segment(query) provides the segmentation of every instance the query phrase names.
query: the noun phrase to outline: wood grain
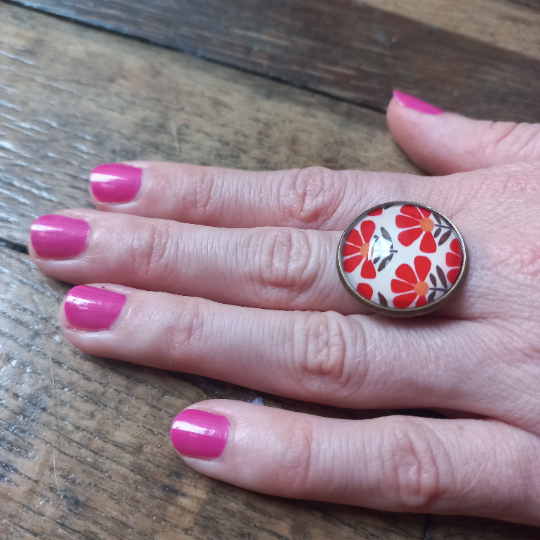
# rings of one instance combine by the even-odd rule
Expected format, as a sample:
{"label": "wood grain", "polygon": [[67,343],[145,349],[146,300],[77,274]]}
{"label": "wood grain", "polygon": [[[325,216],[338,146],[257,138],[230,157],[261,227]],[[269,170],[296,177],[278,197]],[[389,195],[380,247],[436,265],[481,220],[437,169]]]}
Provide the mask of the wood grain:
{"label": "wood grain", "polygon": [[538,540],[540,537],[540,530],[534,527],[477,518],[467,517],[445,516],[430,516],[423,540]]}
{"label": "wood grain", "polygon": [[258,170],[291,168],[318,164],[332,168],[355,168],[412,172],[416,171],[392,141],[383,115],[180,54],[5,4],[0,4],[0,26],[2,30],[0,51],[0,238],[25,244],[31,222],[40,215],[68,207],[89,207],[88,174],[97,164],[130,159],[148,159],[178,161]]}
{"label": "wood grain", "polygon": [[[128,2],[121,0],[19,0],[22,4],[133,36],[314,90],[380,110],[385,109],[393,88],[411,92],[443,108],[482,118],[521,121],[540,121],[540,102],[537,98],[537,85],[540,78],[540,61],[532,58],[352,0],[230,0],[224,10],[221,0],[152,0],[135,0]],[[538,34],[533,25],[527,35],[531,39]]]}
{"label": "wood grain", "polygon": [[540,3],[535,0],[520,3],[506,0],[418,0],[412,2],[405,2],[401,0],[357,0],[377,8],[449,31],[456,35],[455,39],[459,41],[459,34],[507,50],[540,60]]}
{"label": "wood grain", "polygon": [[[85,355],[69,346],[62,337],[56,313],[69,286],[41,275],[26,255],[0,248],[0,438],[0,538],[8,540],[37,538],[44,540],[103,539],[276,540],[325,540],[329,538],[383,540],[421,539],[424,516],[400,515],[318,503],[293,501],[255,494],[204,477],[190,470],[178,457],[169,440],[170,422],[183,407],[206,398],[253,400],[257,395],[252,391],[198,377],[160,371]],[[362,413],[342,411],[263,396],[264,404],[329,416],[362,417]]]}

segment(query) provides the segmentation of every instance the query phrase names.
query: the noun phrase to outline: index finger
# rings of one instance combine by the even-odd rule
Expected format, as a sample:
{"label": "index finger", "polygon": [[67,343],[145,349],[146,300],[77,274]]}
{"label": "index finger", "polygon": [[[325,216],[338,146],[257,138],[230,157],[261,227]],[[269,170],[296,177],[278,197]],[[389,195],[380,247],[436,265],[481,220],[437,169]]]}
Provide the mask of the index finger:
{"label": "index finger", "polygon": [[338,230],[344,229],[354,217],[374,205],[392,200],[417,200],[419,195],[428,191],[426,178],[402,174],[355,171],[333,171],[322,167],[266,172],[245,171],[183,164],[152,162],[132,162],[128,164],[107,164],[96,167],[89,176],[94,203],[99,210],[172,220],[203,225],[238,228],[270,226]]}

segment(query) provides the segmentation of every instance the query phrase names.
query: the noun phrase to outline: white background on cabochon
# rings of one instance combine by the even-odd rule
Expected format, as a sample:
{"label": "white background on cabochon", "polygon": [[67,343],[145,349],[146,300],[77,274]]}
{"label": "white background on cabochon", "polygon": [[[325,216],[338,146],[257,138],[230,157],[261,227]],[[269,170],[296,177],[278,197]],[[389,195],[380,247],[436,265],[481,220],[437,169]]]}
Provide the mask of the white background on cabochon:
{"label": "white background on cabochon", "polygon": [[[446,254],[451,251],[450,246],[451,242],[458,237],[451,225],[439,214],[442,224],[450,228],[452,234],[441,247],[437,242],[448,229],[443,229],[436,240],[437,248],[436,253],[424,253],[420,251],[420,246],[424,233],[408,247],[402,245],[398,239],[398,234],[408,229],[401,229],[396,226],[396,217],[401,214],[401,204],[383,210],[382,214],[374,216],[367,216],[354,227],[361,233],[360,228],[362,221],[370,220],[375,223],[375,232],[370,241],[370,256],[373,251],[375,236],[379,237],[379,246],[389,244],[382,239],[381,226],[385,228],[392,238],[393,248],[398,250],[389,264],[372,279],[363,279],[360,274],[363,263],[350,273],[344,272],[345,277],[355,291],[359,283],[368,283],[374,291],[371,300],[379,305],[378,291],[386,298],[389,306],[393,306],[393,298],[403,293],[393,293],[391,289],[391,279],[400,279],[395,276],[396,270],[401,264],[408,264],[416,272],[414,264],[415,257],[422,256],[429,258],[432,264],[430,271],[437,279],[437,288],[442,288],[436,269],[437,265],[441,267],[446,277],[450,268],[446,263]],[[433,286],[428,275],[426,281],[431,289],[426,296],[430,296]],[[440,298],[445,293],[437,291],[433,302]],[[375,266],[376,271],[385,254],[381,252],[381,258]],[[435,226],[432,233],[437,230],[437,222],[433,219],[433,215],[428,216],[434,221]],[[416,300],[409,306],[415,307]]]}

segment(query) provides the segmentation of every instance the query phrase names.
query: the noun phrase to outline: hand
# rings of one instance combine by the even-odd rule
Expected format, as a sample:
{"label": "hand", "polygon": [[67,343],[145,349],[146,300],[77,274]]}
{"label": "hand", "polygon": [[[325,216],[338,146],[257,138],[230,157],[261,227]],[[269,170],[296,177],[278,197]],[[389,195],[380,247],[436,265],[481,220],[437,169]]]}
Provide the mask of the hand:
{"label": "hand", "polygon": [[[217,400],[193,404],[179,419],[197,424],[200,436],[176,441],[185,461],[199,472],[242,487],[271,494],[352,504],[387,510],[476,515],[540,525],[540,126],[473,121],[454,114],[426,114],[391,100],[387,122],[396,141],[417,165],[437,178],[316,168],[274,172],[246,172],[179,164],[136,162],[117,170],[124,179],[104,183],[112,169],[99,167],[92,176],[96,211],[76,208],[58,213],[80,221],[41,217],[33,228],[31,256],[43,272],[61,280],[105,289],[74,288],[61,310],[61,323],[67,339],[85,353],[213,377],[282,396],[351,408],[436,408],[450,411],[451,420],[396,416],[360,421],[327,419],[233,401]],[[379,203],[406,199],[431,206],[450,217],[465,236],[471,267],[460,290],[441,310],[420,319],[398,320],[371,315],[341,286],[334,259],[341,233],[358,214]]]}

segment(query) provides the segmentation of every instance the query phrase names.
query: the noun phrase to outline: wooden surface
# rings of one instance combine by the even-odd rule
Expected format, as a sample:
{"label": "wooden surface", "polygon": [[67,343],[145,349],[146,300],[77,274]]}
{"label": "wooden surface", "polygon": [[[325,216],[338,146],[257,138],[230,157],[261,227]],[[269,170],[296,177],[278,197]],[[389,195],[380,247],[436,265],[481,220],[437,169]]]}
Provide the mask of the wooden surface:
{"label": "wooden surface", "polygon": [[[179,461],[167,438],[170,421],[187,404],[210,397],[254,400],[255,392],[199,377],[158,371],[80,354],[62,339],[56,310],[69,286],[41,275],[24,254],[29,225],[37,216],[68,206],[89,206],[87,173],[99,163],[135,158],[179,161],[256,169],[275,169],[319,164],[331,167],[417,172],[390,139],[382,111],[396,80],[402,89],[422,88],[423,96],[437,104],[478,116],[539,119],[537,38],[533,27],[539,13],[536,3],[478,0],[469,3],[422,0],[418,16],[400,2],[250,2],[187,2],[45,1],[32,6],[215,59],[243,71],[6,2],[0,6],[0,540],[40,539],[285,539],[290,540],[327,539],[436,540],[464,538],[476,540],[539,539],[540,530],[481,519],[396,514],[317,503],[290,501],[247,492],[198,475]],[[343,411],[263,395],[264,404],[323,415],[362,418],[377,412]],[[474,41],[473,7],[484,11],[486,33]],[[326,93],[319,94],[275,81],[273,77]],[[515,25],[511,27],[501,13],[514,15]],[[460,14],[450,18],[452,4],[461,8]],[[387,37],[398,35],[398,47]],[[524,38],[516,45],[517,31]]]}
{"label": "wooden surface", "polygon": [[416,0],[407,2],[402,0],[363,0],[368,4],[414,20],[418,22],[427,24],[478,40],[500,48],[513,51],[532,58],[540,59],[540,37],[537,30],[540,26],[540,10],[537,0],[513,1],[509,0]]}
{"label": "wooden surface", "polygon": [[[130,35],[206,58],[262,74],[380,110],[384,110],[393,88],[419,92],[438,106],[485,118],[496,117],[521,121],[540,121],[540,103],[537,92],[540,75],[540,62],[536,59],[462,35],[457,39],[454,33],[353,0],[233,0],[224,5],[222,0],[132,0],[128,3],[123,0],[20,0],[24,4]],[[515,13],[523,27],[527,22],[527,12],[531,13],[528,26],[519,28],[519,32],[529,36],[532,43],[531,50],[538,51],[540,38],[538,27],[540,3],[518,4],[506,0],[506,18]],[[455,2],[445,2],[447,6],[428,19],[451,20]],[[469,2],[479,10],[481,22],[485,17],[481,4]],[[483,25],[479,24],[468,33],[485,33]],[[419,14],[428,11],[418,5]],[[409,16],[417,11],[411,6]]]}
{"label": "wooden surface", "polygon": [[177,161],[255,169],[274,169],[298,167],[318,164],[333,168],[359,168],[415,172],[414,168],[396,148],[387,130],[384,116],[355,106],[279,84],[269,80],[222,67],[171,51],[65,22],[1,3],[0,79],[0,237],[26,244],[29,224],[40,215],[63,207],[92,206],[88,194],[88,173],[96,164],[136,158]]}

